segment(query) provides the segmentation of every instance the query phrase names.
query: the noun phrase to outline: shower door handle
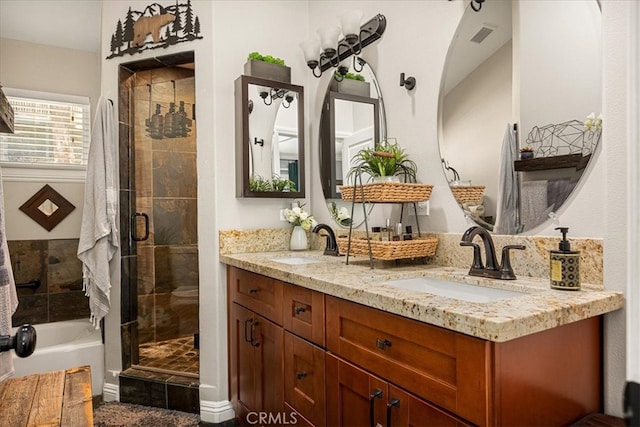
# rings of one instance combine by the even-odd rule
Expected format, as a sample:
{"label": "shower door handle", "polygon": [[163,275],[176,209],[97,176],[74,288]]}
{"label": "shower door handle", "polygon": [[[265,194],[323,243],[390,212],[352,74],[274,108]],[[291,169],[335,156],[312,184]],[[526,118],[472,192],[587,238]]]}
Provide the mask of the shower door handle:
{"label": "shower door handle", "polygon": [[[145,213],[141,213],[137,212],[131,215],[130,228],[131,237],[133,241],[144,241],[148,239],[149,235],[149,216]],[[144,236],[137,236],[137,218],[141,216],[144,220]]]}

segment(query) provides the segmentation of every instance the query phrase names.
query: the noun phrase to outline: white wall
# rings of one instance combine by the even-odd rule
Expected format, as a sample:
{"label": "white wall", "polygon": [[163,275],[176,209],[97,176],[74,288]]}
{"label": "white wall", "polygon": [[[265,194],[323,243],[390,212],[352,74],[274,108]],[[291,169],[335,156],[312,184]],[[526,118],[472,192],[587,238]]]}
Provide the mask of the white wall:
{"label": "white wall", "polygon": [[[366,49],[363,56],[375,70],[386,102],[389,131],[418,163],[420,181],[435,184],[431,202],[431,216],[421,223],[426,230],[461,233],[469,226],[450,192],[441,167],[437,138],[438,99],[442,72],[448,47],[467,1],[295,1],[191,1],[201,22],[204,39],[154,52],[121,59],[103,60],[102,70],[104,95],[117,97],[117,65],[119,61],[139,60],[154,54],[165,54],[194,49],[196,53],[196,88],[198,147],[199,246],[200,258],[201,391],[203,421],[223,421],[228,414],[225,268],[218,262],[218,230],[236,228],[289,227],[278,220],[278,210],[290,202],[278,199],[235,199],[234,158],[233,81],[241,74],[247,53],[255,50],[283,58],[292,68],[292,83],[305,85],[307,169],[307,192],[311,211],[319,221],[330,223],[330,217],[324,206],[318,169],[318,127],[322,101],[331,74],[315,79],[306,67],[298,44],[324,25],[337,21],[336,15],[346,9],[358,8],[364,11],[365,19],[381,13],[387,17],[388,25],[383,39]],[[616,125],[624,116],[610,117],[624,111],[624,96],[618,96],[626,89],[619,76],[627,67],[619,40],[627,35],[625,26],[619,22],[626,13],[627,2],[605,1],[604,19],[606,75],[604,115],[607,119],[603,144],[620,153],[596,153],[580,186],[582,191],[574,195],[558,214],[563,225],[571,227],[573,236],[606,238],[605,286],[614,289],[625,285],[622,258],[625,229],[613,219],[624,205],[620,197],[625,192],[619,181],[625,169],[618,169],[617,156],[624,156],[624,135],[616,134]],[[624,324],[621,312],[607,317],[607,412],[620,414],[620,403],[618,385],[624,378],[624,360],[617,357],[624,344]],[[103,4],[103,59],[107,50],[114,22],[123,17],[129,6],[141,8],[148,2],[112,0]],[[107,324],[108,370],[120,366],[118,305],[109,316]],[[417,78],[417,87],[410,92],[398,85],[400,72]],[[547,223],[529,234],[553,235],[555,223]],[[604,219],[604,200],[612,205]],[[120,297],[117,288],[112,295],[112,302]],[[114,282],[119,284],[119,272],[114,272]]]}
{"label": "white wall", "polygon": [[502,142],[506,129],[506,123],[511,122],[512,90],[511,72],[512,68],[511,43],[507,43],[484,62],[448,93],[444,101],[442,112],[442,131],[441,152],[444,158],[460,175],[460,180],[471,180],[471,185],[485,185],[483,204],[486,216],[496,217],[500,165],[502,156]]}
{"label": "white wall", "polygon": [[[82,213],[84,193],[84,173],[65,174],[55,170],[30,169],[5,167],[2,172],[4,188],[7,240],[61,239],[78,238]],[[4,87],[89,97],[91,106],[91,117],[93,118],[96,103],[100,93],[100,53],[53,47],[15,40],[3,38],[0,41],[0,84]],[[18,208],[46,184],[50,185],[77,208],[49,232],[27,216]]]}

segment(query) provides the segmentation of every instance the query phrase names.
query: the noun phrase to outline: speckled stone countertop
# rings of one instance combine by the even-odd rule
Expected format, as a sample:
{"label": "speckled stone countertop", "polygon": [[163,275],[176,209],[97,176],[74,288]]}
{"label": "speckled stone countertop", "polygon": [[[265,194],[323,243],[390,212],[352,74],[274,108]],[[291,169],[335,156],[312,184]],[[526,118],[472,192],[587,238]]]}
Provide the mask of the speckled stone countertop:
{"label": "speckled stone countertop", "polygon": [[[569,323],[604,314],[622,308],[624,302],[623,293],[603,290],[601,286],[594,286],[583,283],[580,291],[550,290],[548,279],[528,277],[512,281],[488,279],[466,275],[468,269],[427,265],[376,265],[376,269],[370,269],[368,258],[352,257],[348,266],[344,257],[323,256],[321,251],[290,252],[286,251],[220,254],[220,262],[290,283],[413,319],[491,341],[502,342]],[[432,277],[520,292],[524,295],[488,302],[471,302],[403,289],[382,282],[412,277]],[[321,262],[293,265],[273,260],[286,257],[307,258]]]}

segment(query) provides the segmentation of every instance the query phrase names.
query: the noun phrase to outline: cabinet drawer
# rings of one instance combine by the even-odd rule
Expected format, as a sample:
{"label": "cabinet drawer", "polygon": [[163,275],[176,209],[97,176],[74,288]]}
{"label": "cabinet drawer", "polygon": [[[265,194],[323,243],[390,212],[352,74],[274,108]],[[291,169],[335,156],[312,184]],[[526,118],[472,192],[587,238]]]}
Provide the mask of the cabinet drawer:
{"label": "cabinet drawer", "polygon": [[284,285],[283,322],[284,328],[322,347],[325,345],[324,332],[325,311],[324,308],[324,294],[308,289],[292,285]]}
{"label": "cabinet drawer", "polygon": [[478,425],[486,425],[488,418],[490,346],[488,342],[427,324],[326,295],[326,333],[327,349],[364,368],[380,375],[420,397],[432,402]]}
{"label": "cabinet drawer", "polygon": [[236,302],[241,305],[263,316],[277,324],[282,326],[282,316],[283,282],[251,272],[234,267],[228,267],[227,273],[227,277],[229,289],[229,297],[232,302]]}
{"label": "cabinet drawer", "polygon": [[284,396],[285,402],[301,414],[314,425],[319,426],[326,425],[325,404],[325,351],[318,347],[286,331],[284,337],[284,384],[285,389]]}

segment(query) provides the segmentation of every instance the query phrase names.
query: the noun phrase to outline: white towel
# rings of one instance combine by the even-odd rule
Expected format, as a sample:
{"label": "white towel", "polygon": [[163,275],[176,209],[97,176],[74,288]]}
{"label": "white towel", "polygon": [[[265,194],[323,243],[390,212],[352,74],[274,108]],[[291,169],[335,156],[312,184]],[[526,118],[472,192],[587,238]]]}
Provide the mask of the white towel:
{"label": "white towel", "polygon": [[[18,301],[7,242],[5,224],[4,199],[3,192],[1,170],[0,172],[0,335],[10,335],[12,332],[12,316],[18,305]],[[12,352],[0,352],[0,382],[14,373],[14,369],[12,359]]]}
{"label": "white towel", "polygon": [[514,168],[514,161],[517,157],[516,137],[511,124],[507,124],[502,145],[499,184],[496,220],[493,232],[497,234],[506,234],[510,235],[518,233],[518,212],[520,201],[520,192],[518,178],[518,173]]}
{"label": "white towel", "polygon": [[118,129],[113,104],[108,100],[100,96],[94,121],[89,151],[85,189],[83,215],[77,256],[83,264],[83,279],[84,289],[88,297],[92,323],[97,327],[100,320],[110,311],[110,263],[119,246],[117,221],[118,203],[118,189],[117,178],[118,174],[117,155]]}

